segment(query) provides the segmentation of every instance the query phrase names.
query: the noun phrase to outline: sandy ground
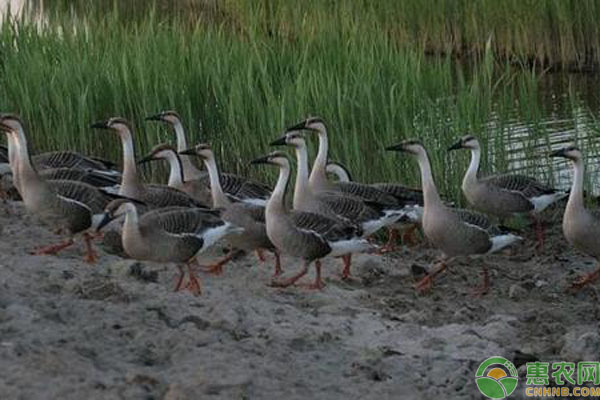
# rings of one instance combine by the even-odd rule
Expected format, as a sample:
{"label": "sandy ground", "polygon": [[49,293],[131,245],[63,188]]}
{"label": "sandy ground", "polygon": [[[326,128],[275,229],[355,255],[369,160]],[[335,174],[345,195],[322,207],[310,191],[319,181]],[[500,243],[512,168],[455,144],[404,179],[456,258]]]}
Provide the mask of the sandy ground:
{"label": "sandy ground", "polygon": [[[487,258],[492,278],[492,293],[478,299],[471,294],[481,280],[481,260],[458,260],[436,283],[434,291],[425,296],[416,294],[412,285],[438,254],[424,243],[389,256],[361,255],[354,262],[355,283],[339,281],[340,260],[325,262],[326,289],[312,292],[302,287],[275,289],[267,286],[271,279],[272,262],[262,264],[252,255],[236,260],[220,277],[202,276],[203,294],[197,298],[186,292],[172,292],[177,269],[172,265],[139,263],[103,253],[98,265],[82,263],[78,245],[57,256],[31,256],[28,250],[60,239],[25,214],[20,203],[0,203],[0,399],[8,399],[328,399],[421,399],[438,398],[481,399],[472,377],[481,360],[500,354],[515,362],[524,377],[526,361],[598,360],[600,354],[598,285],[571,295],[563,290],[574,277],[593,268],[592,260],[570,250],[563,240],[558,223],[552,224],[546,252],[537,257],[525,244],[512,253]],[[296,261],[284,259],[284,267],[289,274],[298,268]],[[513,398],[523,398],[524,378]],[[547,219],[558,221],[558,211]]]}

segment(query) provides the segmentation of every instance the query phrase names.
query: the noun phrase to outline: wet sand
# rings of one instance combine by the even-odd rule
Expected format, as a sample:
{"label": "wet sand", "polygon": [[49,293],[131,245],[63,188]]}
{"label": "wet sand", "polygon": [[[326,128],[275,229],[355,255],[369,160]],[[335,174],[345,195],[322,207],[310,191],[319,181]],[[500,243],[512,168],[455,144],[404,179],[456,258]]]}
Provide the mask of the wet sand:
{"label": "wet sand", "polygon": [[[549,226],[546,250],[537,257],[527,242],[510,252],[487,258],[492,282],[491,293],[478,299],[471,293],[481,281],[481,260],[459,260],[437,279],[433,292],[423,296],[416,293],[413,286],[439,253],[425,243],[384,256],[356,255],[353,270],[355,282],[340,281],[341,260],[327,260],[324,264],[327,287],[319,292],[300,287],[271,289],[272,257],[262,264],[251,254],[225,267],[223,276],[202,275],[203,295],[197,298],[186,292],[173,292],[177,270],[173,265],[134,262],[100,251],[101,259],[95,266],[82,262],[80,244],[56,256],[31,256],[29,250],[61,239],[26,215],[20,202],[0,202],[0,399],[304,399],[308,398],[331,399],[421,399],[436,398],[481,399],[472,377],[480,362],[493,355],[502,355],[515,363],[524,377],[525,361],[597,360],[600,353],[598,286],[592,286],[572,295],[564,290],[577,275],[593,270],[593,260],[569,249],[560,232],[560,210],[546,214]],[[296,260],[283,259],[287,275],[300,268]],[[512,398],[523,398],[523,378]]]}

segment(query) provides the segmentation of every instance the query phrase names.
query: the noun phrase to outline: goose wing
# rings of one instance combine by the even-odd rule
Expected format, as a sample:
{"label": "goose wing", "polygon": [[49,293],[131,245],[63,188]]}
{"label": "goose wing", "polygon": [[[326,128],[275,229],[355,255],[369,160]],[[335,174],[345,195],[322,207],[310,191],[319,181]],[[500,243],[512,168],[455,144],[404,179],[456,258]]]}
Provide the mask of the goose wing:
{"label": "goose wing", "polygon": [[76,152],[68,151],[55,151],[51,152],[48,152],[32,156],[32,161],[38,169],[53,168],[60,168],[64,167],[71,168],[107,170],[109,169],[101,162]]}
{"label": "goose wing", "polygon": [[409,205],[423,205],[424,203],[423,193],[422,190],[408,187],[403,185],[391,183],[378,183],[371,185],[375,188],[396,198],[396,199],[400,204]]}
{"label": "goose wing", "polygon": [[153,210],[143,215],[140,221],[140,229],[154,229],[158,227],[171,234],[191,234],[195,235],[201,233],[210,228],[214,228],[224,224],[223,220],[219,216],[219,210],[210,210],[202,208],[174,207],[169,207],[162,209]]}
{"label": "goose wing", "polygon": [[353,182],[337,182],[336,185],[342,193],[348,194],[367,200],[387,205],[396,205],[399,203],[394,196],[386,193],[370,185]]}
{"label": "goose wing", "polygon": [[320,192],[317,196],[337,217],[347,222],[352,222],[356,223],[371,219],[375,219],[383,216],[383,212],[368,205],[362,200],[353,196],[346,196],[333,192]]}
{"label": "goose wing", "polygon": [[558,191],[554,189],[542,184],[534,178],[523,175],[510,175],[501,175],[484,178],[481,181],[489,185],[492,185],[501,189],[514,192],[519,193],[527,199],[557,192]]}
{"label": "goose wing", "polygon": [[360,236],[360,228],[355,225],[325,217],[321,215],[308,212],[301,212],[291,211],[290,216],[295,226],[300,230],[311,233],[319,237],[326,242],[331,242],[351,239]]}
{"label": "goose wing", "polygon": [[234,196],[241,200],[248,199],[268,199],[271,193],[271,189],[267,186],[259,182],[247,179],[238,175],[226,173],[220,174],[220,181],[224,192]]}
{"label": "goose wing", "polygon": [[4,145],[0,145],[0,163],[7,163],[9,162],[8,157],[8,148]]}
{"label": "goose wing", "polygon": [[110,200],[112,200],[111,196],[86,183],[76,181],[64,180],[53,180],[46,182],[53,191],[58,195],[63,198],[83,204],[90,209],[92,214],[101,214]]}
{"label": "goose wing", "polygon": [[54,168],[44,169],[39,172],[39,175],[46,180],[70,180],[83,182],[96,187],[105,187],[117,185],[120,179],[116,176],[107,175],[102,173],[97,173],[93,170],[86,170],[63,167],[59,168]]}
{"label": "goose wing", "polygon": [[150,184],[145,186],[145,194],[143,199],[139,199],[157,208],[162,208],[172,206],[195,207],[204,207],[204,205],[194,199],[186,193],[178,189],[166,185]]}

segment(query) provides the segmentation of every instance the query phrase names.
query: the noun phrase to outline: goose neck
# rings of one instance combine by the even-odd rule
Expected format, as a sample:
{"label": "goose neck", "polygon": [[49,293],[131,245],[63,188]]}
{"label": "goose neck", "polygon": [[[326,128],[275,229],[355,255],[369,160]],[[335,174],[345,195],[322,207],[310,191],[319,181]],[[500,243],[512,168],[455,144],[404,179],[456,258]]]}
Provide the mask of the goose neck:
{"label": "goose neck", "polygon": [[230,201],[229,200],[224,193],[220,182],[219,173],[214,156],[212,153],[208,157],[204,158],[204,162],[209,174],[209,177],[211,189],[211,194],[213,201],[213,207],[226,207],[230,205]]}
{"label": "goose neck", "polygon": [[442,204],[436,187],[433,178],[430,161],[427,153],[423,152],[418,157],[418,161],[420,169],[425,207],[432,207],[439,206]]}
{"label": "goose neck", "polygon": [[309,180],[309,170],[308,151],[305,143],[296,147],[295,151],[297,159],[297,172],[294,191],[293,204],[294,209],[300,209],[303,202],[308,194],[310,196],[310,189],[308,184]]}
{"label": "goose neck", "polygon": [[463,181],[463,187],[470,186],[476,184],[478,180],[477,176],[480,164],[481,156],[481,152],[480,148],[471,149],[471,160]]}
{"label": "goose neck", "polygon": [[289,164],[285,165],[279,165],[279,174],[277,182],[269,200],[267,204],[267,213],[272,214],[281,214],[285,213],[285,196],[290,176],[290,168]]}
{"label": "goose neck", "polygon": [[[187,141],[182,123],[179,120],[173,123],[173,128],[175,132],[177,140],[177,151],[180,152],[186,150],[188,147]],[[195,176],[200,172],[196,166],[192,162],[190,156],[186,155],[181,155],[180,158],[183,170],[184,178],[189,179]]]}
{"label": "goose neck", "polygon": [[318,130],[319,146],[317,156],[315,160],[309,181],[311,186],[320,190],[326,188],[327,184],[328,184],[326,172],[326,168],[328,156],[328,137],[326,129],[323,127]]}
{"label": "goose neck", "polygon": [[567,205],[567,208],[570,209],[580,208],[584,207],[584,198],[583,194],[584,188],[584,175],[585,169],[583,159],[579,159],[573,162],[574,170],[574,177],[572,186]]}
{"label": "goose neck", "polygon": [[164,156],[168,162],[170,167],[170,171],[168,181],[168,185],[174,187],[183,185],[184,181],[184,176],[180,157],[173,151],[169,151],[164,152]]}
{"label": "goose neck", "polygon": [[135,162],[135,157],[133,140],[131,132],[124,130],[120,130],[118,133],[121,140],[123,153],[123,171],[121,188],[119,194],[135,198],[144,190],[138,178],[137,169]]}

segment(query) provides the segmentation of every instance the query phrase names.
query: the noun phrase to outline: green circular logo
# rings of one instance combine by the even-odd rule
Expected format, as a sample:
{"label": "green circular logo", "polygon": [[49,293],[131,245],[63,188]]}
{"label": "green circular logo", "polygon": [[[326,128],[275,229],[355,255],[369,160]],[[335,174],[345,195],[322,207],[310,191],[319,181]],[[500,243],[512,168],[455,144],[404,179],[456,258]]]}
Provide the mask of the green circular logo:
{"label": "green circular logo", "polygon": [[509,396],[515,391],[518,381],[518,373],[513,363],[502,357],[497,356],[489,358],[482,362],[476,372],[475,378],[478,388],[482,394],[491,399],[503,399]]}

